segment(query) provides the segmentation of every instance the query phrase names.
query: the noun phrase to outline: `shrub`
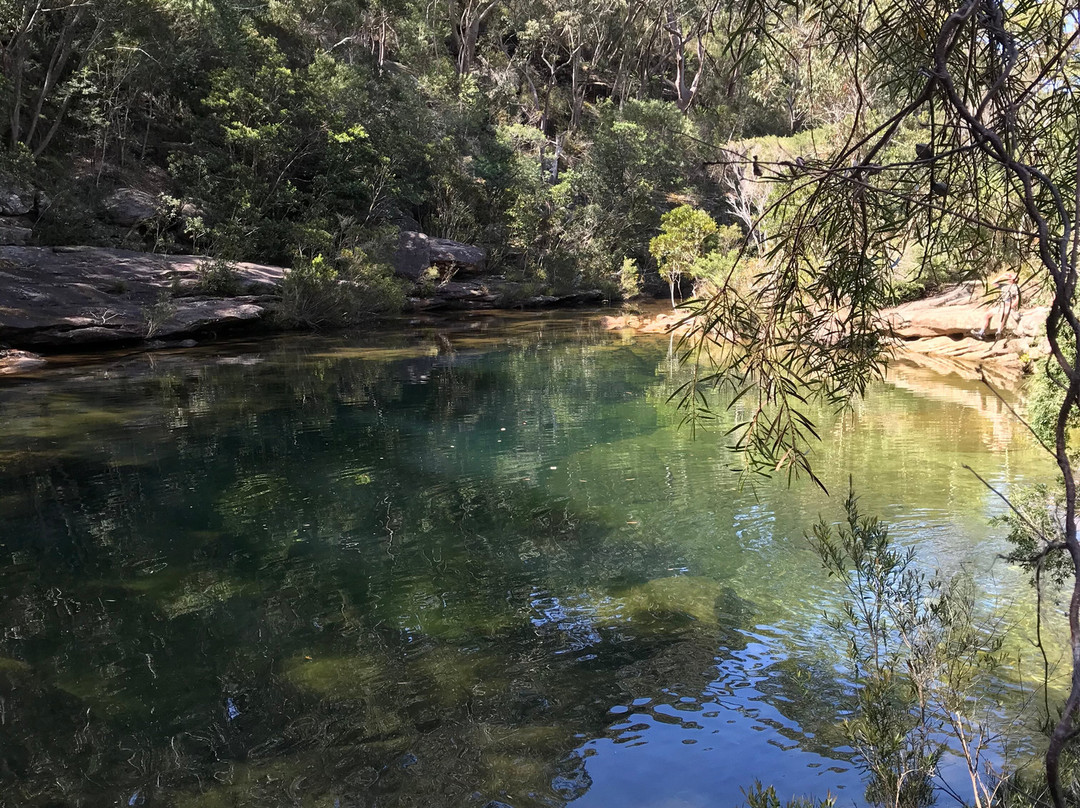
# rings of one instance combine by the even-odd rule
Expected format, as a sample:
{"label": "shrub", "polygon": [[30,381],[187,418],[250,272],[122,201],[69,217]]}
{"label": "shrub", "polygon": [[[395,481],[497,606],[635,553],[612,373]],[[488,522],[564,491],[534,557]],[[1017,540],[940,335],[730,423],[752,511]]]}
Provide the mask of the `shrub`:
{"label": "shrub", "polygon": [[176,305],[168,291],[163,290],[159,294],[155,302],[142,310],[142,318],[145,331],[145,338],[150,339],[157,335],[164,324],[173,317],[176,312]]}
{"label": "shrub", "polygon": [[279,319],[286,325],[313,328],[346,326],[357,322],[366,314],[399,312],[405,303],[405,293],[401,284],[393,275],[392,269],[384,264],[370,262],[362,252],[346,249],[336,263],[328,262],[321,256],[299,263],[286,274],[281,286],[281,296],[277,313]]}
{"label": "shrub", "polygon": [[618,274],[619,289],[623,299],[631,299],[637,297],[641,294],[642,282],[641,272],[636,262],[632,258],[624,257],[623,261]]}
{"label": "shrub", "polygon": [[705,241],[717,233],[717,224],[706,212],[685,204],[666,212],[661,219],[661,233],[650,241],[649,251],[657,262],[661,274],[669,283],[672,307],[675,308],[675,289],[684,273],[692,273],[695,262],[705,255]]}
{"label": "shrub", "polygon": [[230,297],[239,294],[241,290],[241,278],[230,262],[222,258],[219,257],[203,261],[197,266],[198,278],[198,291],[204,294],[225,297]]}

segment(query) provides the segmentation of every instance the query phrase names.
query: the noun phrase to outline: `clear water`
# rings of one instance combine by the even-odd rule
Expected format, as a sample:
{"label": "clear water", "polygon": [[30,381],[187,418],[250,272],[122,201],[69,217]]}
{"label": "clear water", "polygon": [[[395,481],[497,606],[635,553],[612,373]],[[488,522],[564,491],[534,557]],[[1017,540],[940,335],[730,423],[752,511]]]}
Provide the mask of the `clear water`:
{"label": "clear water", "polygon": [[668,339],[607,335],[586,315],[528,315],[414,327],[379,336],[295,337],[258,345],[83,363],[0,388],[0,806],[485,806],[721,806],[742,804],[742,790],[758,778],[785,795],[834,793],[850,806],[863,797],[859,774],[836,726],[848,699],[822,613],[837,596],[802,537],[820,514],[835,519],[850,476],[868,512],[880,515],[930,566],[974,569],[990,600],[1015,601],[1017,646],[1031,634],[1023,577],[996,560],[1002,530],[987,525],[1001,504],[961,466],[969,464],[1003,490],[1053,473],[995,397],[975,384],[902,367],[845,418],[821,415],[824,437],[816,462],[833,498],[807,484],[743,487],[721,430],[690,436],[668,397],[683,376],[668,355]]}

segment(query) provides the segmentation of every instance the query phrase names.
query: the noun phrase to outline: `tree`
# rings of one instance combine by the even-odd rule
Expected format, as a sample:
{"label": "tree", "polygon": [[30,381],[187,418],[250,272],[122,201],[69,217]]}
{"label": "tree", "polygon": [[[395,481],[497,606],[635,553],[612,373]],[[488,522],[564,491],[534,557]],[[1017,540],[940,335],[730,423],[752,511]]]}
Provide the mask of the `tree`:
{"label": "tree", "polygon": [[684,273],[688,273],[693,265],[705,252],[705,240],[717,231],[717,224],[708,214],[689,205],[682,205],[664,214],[661,220],[661,233],[650,241],[649,250],[658,264],[661,275],[669,282],[672,307],[676,307],[675,288]]}
{"label": "tree", "polygon": [[[1080,320],[1075,305],[1080,236],[1078,21],[1075,7],[1063,2],[1004,4],[997,0],[960,0],[928,4],[912,0],[881,8],[856,2],[809,4],[802,12],[819,20],[821,38],[832,43],[835,64],[845,66],[859,102],[845,125],[810,154],[777,171],[778,189],[762,217],[770,221],[769,270],[749,292],[727,283],[697,308],[696,332],[686,347],[688,360],[708,356],[709,369],[697,374],[685,391],[692,420],[711,415],[701,396],[704,387],[720,388],[753,405],[751,417],[735,431],[751,472],[813,473],[806,451],[817,436],[800,405],[811,399],[843,407],[883,370],[889,351],[889,334],[877,311],[890,300],[890,257],[912,237],[922,243],[927,267],[934,256],[947,254],[975,274],[996,263],[1002,244],[1032,257],[1031,284],[1048,287],[1052,300],[1046,327],[1060,397],[1050,449],[1061,473],[1064,496],[1060,532],[1043,538],[1029,562],[1037,567],[1052,555],[1067,555],[1072,592],[1065,614],[1072,635],[1071,689],[1048,742],[1045,773],[1055,806],[1067,804],[1059,773],[1062,752],[1080,733],[1080,542],[1077,535],[1077,490],[1066,427],[1080,408]],[[872,93],[880,104],[873,110],[864,101]]]}

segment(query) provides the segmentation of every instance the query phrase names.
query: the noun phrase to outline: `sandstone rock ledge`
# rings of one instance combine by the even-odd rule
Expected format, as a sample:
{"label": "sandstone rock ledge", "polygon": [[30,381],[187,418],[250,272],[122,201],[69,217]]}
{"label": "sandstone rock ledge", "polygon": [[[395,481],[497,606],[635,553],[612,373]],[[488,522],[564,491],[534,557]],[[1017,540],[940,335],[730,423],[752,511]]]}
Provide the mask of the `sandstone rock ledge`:
{"label": "sandstone rock ledge", "polygon": [[[992,334],[1000,325],[1000,314],[996,309],[996,299],[992,293],[988,296],[980,283],[972,281],[955,285],[936,295],[885,310],[882,314],[900,341],[899,352],[947,359],[972,365],[989,364],[1013,366],[1018,369],[1030,361],[1046,355],[1050,350],[1044,331],[1048,308],[1044,306],[1021,308],[1019,319],[1014,314],[1005,333],[995,338]],[[991,335],[983,339],[974,338],[973,332],[983,326],[988,311],[993,313]]]}
{"label": "sandstone rock ledge", "polygon": [[[137,345],[149,348],[190,346],[193,338],[203,340],[245,329],[269,329],[271,313],[286,269],[276,266],[231,261],[241,293],[230,297],[210,296],[200,292],[200,267],[207,258],[193,255],[161,255],[117,249],[90,247],[35,247],[0,245],[0,374],[24,373],[45,362],[33,354],[3,350],[24,349],[43,353]],[[441,261],[452,261],[454,272],[466,261],[473,261],[471,280],[444,282],[427,291],[428,297],[410,298],[408,308],[413,311],[540,307],[600,304],[605,297],[600,290],[585,290],[559,296],[534,294],[527,287],[498,276],[476,277],[484,255],[480,249],[429,238],[422,260],[439,269]]]}
{"label": "sandstone rock ledge", "polygon": [[[923,365],[930,360],[944,361],[952,372],[965,365],[977,374],[975,369],[983,364],[994,366],[1008,375],[1019,375],[1024,366],[1050,352],[1044,330],[1048,307],[1023,307],[1018,320],[1015,314],[1011,317],[1007,331],[999,337],[993,336],[993,329],[999,327],[1000,314],[996,309],[996,299],[993,294],[987,295],[979,282],[967,282],[950,287],[940,294],[884,310],[882,316],[897,338],[896,351],[898,356]],[[639,314],[629,313],[603,317],[601,322],[606,329],[660,334],[681,333],[692,325],[683,313],[645,311]],[[993,312],[991,334],[983,339],[976,338],[972,332],[982,327],[988,312]]]}
{"label": "sandstone rock ledge", "polygon": [[607,330],[630,331],[659,334],[681,333],[689,328],[690,324],[685,314],[660,312],[656,314],[625,314],[601,317],[601,323]]}
{"label": "sandstone rock ledge", "polygon": [[196,256],[166,256],[122,250],[86,247],[30,247],[0,246],[0,343],[13,347],[50,350],[92,345],[112,345],[141,342],[150,338],[172,340],[262,320],[268,313],[271,295],[285,274],[283,268],[245,263],[233,263],[244,294],[234,297],[197,296],[200,263],[206,259]]}
{"label": "sandstone rock ledge", "polygon": [[37,354],[25,351],[11,349],[9,350],[0,350],[0,375],[21,374],[40,368],[47,364],[46,360]]}

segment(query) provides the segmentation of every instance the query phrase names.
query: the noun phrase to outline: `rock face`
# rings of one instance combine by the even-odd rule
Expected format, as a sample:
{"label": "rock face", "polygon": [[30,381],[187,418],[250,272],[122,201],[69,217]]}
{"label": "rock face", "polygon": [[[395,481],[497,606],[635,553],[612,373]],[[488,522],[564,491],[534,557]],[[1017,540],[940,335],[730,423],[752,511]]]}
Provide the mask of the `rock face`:
{"label": "rock face", "polygon": [[[975,363],[990,362],[1020,365],[1029,360],[1046,354],[1050,350],[1043,332],[1048,311],[1046,306],[1021,308],[1019,315],[1013,314],[1005,331],[999,336],[994,332],[1001,327],[996,292],[985,293],[982,285],[974,281],[954,285],[940,294],[885,310],[881,313],[902,343],[903,351]],[[983,327],[988,312],[993,315],[990,331],[984,339],[975,338],[972,332]]]}
{"label": "rock face", "polygon": [[393,259],[396,274],[416,282],[420,280],[427,269],[434,266],[444,271],[455,270],[474,273],[483,271],[486,260],[486,251],[481,248],[447,239],[433,238],[419,232],[405,230],[400,233],[398,247]]}
{"label": "rock face", "polygon": [[240,263],[233,265],[247,294],[236,297],[185,296],[198,286],[200,256],[164,256],[120,250],[93,248],[0,247],[0,343],[22,347],[50,348],[140,342],[149,338],[176,338],[261,320],[267,315],[271,298],[266,295],[280,283],[285,271],[279,267]]}
{"label": "rock face", "polygon": [[161,210],[160,201],[151,194],[132,188],[124,188],[115,192],[104,200],[104,209],[109,221],[117,225],[125,227],[132,227],[154,218]]}

